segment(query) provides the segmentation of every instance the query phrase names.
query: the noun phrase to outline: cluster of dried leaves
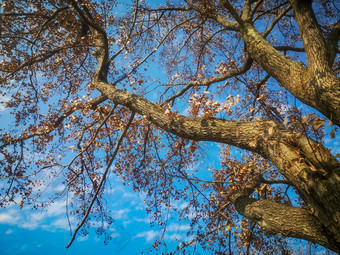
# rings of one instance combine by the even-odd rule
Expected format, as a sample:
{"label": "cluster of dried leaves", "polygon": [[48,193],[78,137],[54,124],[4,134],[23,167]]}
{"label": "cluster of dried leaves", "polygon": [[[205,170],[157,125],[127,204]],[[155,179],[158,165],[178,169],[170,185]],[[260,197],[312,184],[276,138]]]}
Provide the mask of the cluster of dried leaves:
{"label": "cluster of dried leaves", "polygon": [[[252,17],[249,21],[275,49],[303,66],[308,65],[301,43],[301,37],[290,1],[179,1],[161,6],[138,0],[132,5],[111,1],[72,0],[26,1],[10,0],[1,5],[1,72],[0,97],[6,110],[10,112],[10,124],[0,130],[0,150],[1,208],[13,203],[25,206],[44,207],[57,199],[65,199],[70,214],[75,215],[79,222],[69,246],[80,229],[85,235],[92,219],[107,221],[109,227],[113,222],[104,199],[110,176],[119,176],[124,184],[132,185],[134,190],[146,194],[145,206],[153,222],[166,230],[170,211],[177,214],[179,220],[191,222],[191,229],[186,233],[192,241],[180,242],[175,254],[199,245],[218,254],[245,253],[288,254],[296,248],[283,237],[263,231],[253,218],[241,218],[234,205],[238,197],[247,196],[260,200],[269,200],[289,206],[305,206],[309,204],[289,176],[280,167],[289,169],[295,164],[309,163],[305,148],[299,147],[297,140],[304,138],[310,139],[310,148],[315,154],[323,150],[325,141],[336,137],[337,126],[316,111],[295,99],[277,73],[268,71],[266,65],[254,59],[246,45],[237,18]],[[333,1],[324,1],[315,5],[317,17],[323,32],[339,34],[339,23],[334,23],[339,12]],[[295,156],[283,165],[272,160],[273,156],[263,148],[274,140],[288,144]],[[236,128],[207,132],[203,126],[214,123],[236,123]],[[332,67],[335,76],[340,73],[338,49]],[[52,194],[50,187],[55,181],[64,186],[63,190]],[[204,141],[220,142],[219,157],[208,155],[210,150],[217,151],[217,146]],[[199,161],[212,159],[221,161],[208,169],[208,164],[199,165]],[[100,84],[119,90],[116,96],[102,88]],[[164,241],[161,236],[153,245],[157,250]],[[202,126],[196,129],[196,119]]]}

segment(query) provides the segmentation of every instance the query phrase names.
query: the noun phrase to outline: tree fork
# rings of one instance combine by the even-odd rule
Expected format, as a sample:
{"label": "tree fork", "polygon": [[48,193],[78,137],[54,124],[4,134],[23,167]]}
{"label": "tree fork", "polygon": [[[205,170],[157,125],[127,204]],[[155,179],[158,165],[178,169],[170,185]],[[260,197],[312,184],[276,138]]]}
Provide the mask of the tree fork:
{"label": "tree fork", "polygon": [[323,225],[319,222],[317,218],[310,214],[309,210],[299,207],[294,207],[280,204],[270,200],[259,200],[247,197],[239,197],[233,202],[238,213],[260,225],[262,229],[269,233],[278,234],[285,236],[303,239],[319,244],[339,253],[340,251],[338,244],[332,240],[330,241],[328,236],[325,232]]}

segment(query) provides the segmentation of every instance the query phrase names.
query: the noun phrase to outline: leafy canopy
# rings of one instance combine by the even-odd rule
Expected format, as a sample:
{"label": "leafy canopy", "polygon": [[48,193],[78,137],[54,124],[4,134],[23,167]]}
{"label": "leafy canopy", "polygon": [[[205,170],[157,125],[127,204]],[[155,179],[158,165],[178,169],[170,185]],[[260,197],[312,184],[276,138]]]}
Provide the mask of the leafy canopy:
{"label": "leafy canopy", "polygon": [[[106,203],[110,177],[118,176],[124,184],[132,185],[135,191],[146,194],[146,209],[153,221],[165,229],[169,210],[176,214],[179,220],[192,222],[187,234],[191,241],[179,244],[177,253],[199,244],[218,253],[288,253],[297,249],[284,236],[304,239],[335,250],[340,235],[333,222],[340,222],[333,212],[339,209],[336,198],[317,207],[321,197],[312,187],[327,187],[324,192],[340,193],[339,176],[339,163],[324,144],[335,138],[340,120],[339,101],[340,97],[338,41],[340,32],[339,11],[335,1],[281,1],[246,0],[242,1],[168,1],[161,4],[147,1],[128,2],[80,0],[17,1],[11,0],[1,5],[1,73],[0,96],[5,116],[9,116],[10,124],[0,130],[0,150],[1,208],[17,202],[21,206],[44,207],[58,199],[65,199],[69,212],[78,218],[69,247],[80,229],[85,234],[91,219],[106,220],[109,227],[112,222]],[[272,209],[287,220],[287,230],[272,227],[263,215]],[[56,182],[64,186],[63,190],[52,195],[49,187]],[[298,225],[296,214],[307,227],[300,232],[292,227]],[[258,211],[247,212],[246,203],[256,203]],[[158,249],[163,240],[160,236],[153,246]],[[202,160],[216,162],[200,164]],[[319,230],[326,225],[328,230]]]}

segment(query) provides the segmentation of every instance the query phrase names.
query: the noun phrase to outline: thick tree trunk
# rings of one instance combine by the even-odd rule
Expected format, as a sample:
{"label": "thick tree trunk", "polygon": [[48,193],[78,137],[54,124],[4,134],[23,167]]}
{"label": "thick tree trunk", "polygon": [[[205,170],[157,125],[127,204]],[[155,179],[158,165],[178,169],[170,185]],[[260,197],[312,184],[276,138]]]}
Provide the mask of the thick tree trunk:
{"label": "thick tree trunk", "polygon": [[235,207],[238,213],[260,225],[262,229],[269,233],[276,234],[307,240],[320,244],[330,249],[335,248],[329,244],[328,239],[323,227],[317,219],[306,209],[288,206],[268,200],[259,200],[247,197],[238,197],[235,202]]}
{"label": "thick tree trunk", "polygon": [[[284,126],[272,121],[260,121],[248,122],[219,120],[221,119],[187,117],[166,112],[163,108],[137,95],[119,89],[106,82],[106,68],[108,64],[107,40],[105,32],[88,21],[86,17],[82,17],[90,25],[91,32],[98,35],[97,44],[97,57],[99,62],[95,78],[93,82],[95,86],[103,95],[114,103],[122,105],[146,117],[150,122],[167,131],[184,138],[199,141],[212,141],[229,144],[244,149],[256,152],[272,162],[279,170],[292,184],[303,198],[309,204],[313,211],[281,205],[271,201],[256,201],[247,197],[241,196],[235,199],[235,205],[238,211],[243,215],[258,222],[264,229],[271,232],[304,239],[318,243],[332,250],[340,252],[340,192],[340,164],[330,152],[321,145],[303,135],[295,138]],[[322,73],[306,68],[283,55],[271,46],[256,30],[250,23],[243,23],[238,26],[223,19],[222,25],[231,26],[236,30],[240,29],[251,57],[295,96],[304,102],[319,110],[340,126],[340,113],[339,109],[340,87],[339,78],[327,69]],[[213,17],[218,21],[221,17]]]}
{"label": "thick tree trunk", "polygon": [[[272,121],[237,122],[211,118],[203,118],[187,117],[175,114],[167,114],[164,109],[137,95],[119,89],[110,85],[105,82],[97,81],[94,86],[114,103],[123,105],[147,117],[152,123],[165,130],[181,137],[199,141],[214,141],[232,145],[255,152],[270,160],[291,183],[305,200],[313,209],[313,213],[306,217],[304,225],[309,226],[294,233],[294,228],[287,230],[295,224],[296,219],[302,222],[303,215],[307,215],[307,211],[300,208],[292,208],[292,217],[287,219],[290,223],[279,231],[279,214],[288,215],[287,207],[263,202],[265,206],[273,205],[277,213],[276,218],[266,219],[267,227],[278,233],[294,237],[300,237],[310,241],[318,243],[335,251],[340,251],[337,247],[340,247],[340,192],[340,164],[328,150],[305,136],[295,137],[283,126]],[[324,230],[320,234],[320,238],[315,238],[316,232],[320,229]],[[257,202],[256,209],[261,206],[262,202]],[[295,215],[299,209],[301,214]],[[271,221],[274,226],[268,226]]]}
{"label": "thick tree trunk", "polygon": [[[300,64],[283,55],[267,42],[259,32],[250,24],[245,24],[242,35],[246,43],[248,52],[255,61],[284,87],[289,91],[297,98],[304,103],[316,109],[322,113],[335,124],[340,126],[340,78],[329,68],[322,68],[320,61],[312,65],[314,66],[312,67],[305,68]],[[320,64],[319,68],[315,67],[318,63]]]}

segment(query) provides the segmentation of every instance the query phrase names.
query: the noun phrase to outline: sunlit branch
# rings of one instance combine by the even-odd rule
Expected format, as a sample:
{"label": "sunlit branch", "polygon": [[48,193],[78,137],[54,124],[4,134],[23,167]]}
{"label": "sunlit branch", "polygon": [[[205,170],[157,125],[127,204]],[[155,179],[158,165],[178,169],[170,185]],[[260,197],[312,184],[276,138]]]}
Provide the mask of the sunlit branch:
{"label": "sunlit branch", "polygon": [[239,31],[240,27],[238,23],[236,22],[225,19],[225,18],[216,12],[212,11],[210,12],[204,9],[199,7],[191,1],[187,0],[184,1],[189,5],[190,9],[194,10],[216,21],[222,25],[228,30],[233,31]]}
{"label": "sunlit branch", "polygon": [[70,163],[66,166],[65,167],[69,168],[77,158],[83,154],[84,152],[88,150],[88,149],[95,141],[99,132],[102,127],[108,120],[112,115],[117,106],[116,104],[110,111],[105,118],[96,129],[96,130],[90,142],[72,159]]}
{"label": "sunlit branch", "polygon": [[31,133],[33,134],[22,136],[24,135],[22,135],[17,138],[11,139],[1,145],[0,144],[0,149],[1,149],[9,145],[14,144],[18,142],[28,140],[34,137],[39,136],[47,135],[56,129],[64,120],[65,119],[76,111],[83,108],[87,107],[87,103],[90,107],[90,109],[95,110],[97,106],[107,100],[107,99],[108,98],[103,95],[97,97],[82,105],[82,107],[77,107],[79,108],[73,107],[65,112],[60,116],[58,117],[53,121],[52,117],[45,117],[48,119],[52,119],[48,121],[54,123],[51,128],[45,131],[40,131],[36,133]]}
{"label": "sunlit branch", "polygon": [[65,248],[69,248],[72,244],[80,228],[83,226],[86,221],[94,203],[97,198],[98,195],[100,190],[101,190],[104,183],[106,181],[106,177],[111,166],[119,150],[121,142],[122,142],[124,137],[134,118],[135,114],[136,113],[132,112],[131,116],[116,144],[116,146],[105,169],[100,182],[99,183],[95,193],[93,196],[91,201],[82,220],[79,224],[75,230],[71,239]]}
{"label": "sunlit branch", "polygon": [[251,6],[253,2],[252,0],[245,0],[244,2],[244,6],[241,16],[243,20],[249,20],[250,22],[251,18]]}
{"label": "sunlit branch", "polygon": [[212,78],[206,80],[200,81],[189,82],[183,89],[167,99],[163,102],[163,104],[167,102],[167,103],[172,101],[181,96],[191,88],[197,86],[208,86],[218,82],[224,81],[227,79],[243,74],[250,69],[251,65],[252,65],[253,61],[250,57],[247,57],[244,64],[240,67],[216,77],[212,77]]}
{"label": "sunlit branch", "polygon": [[[260,13],[253,19],[253,23],[258,19],[266,14],[270,13],[276,10],[277,9],[281,8],[283,6],[288,4],[290,2],[286,1],[268,10],[264,11]],[[253,10],[255,10],[252,13],[252,18],[253,16],[257,10],[260,5],[263,1],[262,0],[258,2],[261,3],[255,8],[256,5],[255,5]]]}
{"label": "sunlit branch", "polygon": [[[243,197],[239,197],[235,203],[236,210],[242,215],[255,222],[261,226],[261,228],[268,232],[275,234],[279,234],[286,236],[304,239],[326,246],[326,247],[330,245],[325,234],[322,226],[318,220],[305,209],[300,207],[292,207],[269,200],[258,200],[253,198]],[[286,222],[295,222],[294,226]]]}
{"label": "sunlit branch", "polygon": [[136,23],[137,16],[138,12],[138,6],[139,0],[136,0],[135,7],[134,15],[131,27],[127,36],[126,37],[125,41],[119,50],[110,58],[110,62],[112,62],[126,47],[129,41],[135,27]]}
{"label": "sunlit branch", "polygon": [[335,58],[337,53],[340,53],[340,49],[338,48],[338,44],[340,37],[340,19],[339,19],[331,31],[327,36],[326,39],[326,41],[328,48],[330,54],[329,59],[330,64],[333,65]]}
{"label": "sunlit branch", "polygon": [[192,19],[194,19],[192,18],[190,19],[188,19],[172,27],[167,33],[153,50],[146,56],[134,66],[131,70],[124,74],[118,79],[113,82],[113,86],[114,86],[126,78],[133,72],[141,65],[151,56],[153,55],[164,42],[168,37],[174,30]]}
{"label": "sunlit branch", "polygon": [[314,12],[312,6],[312,1],[299,0],[295,0],[291,2],[294,10],[295,18],[298,25],[300,31],[301,37],[306,53],[307,59],[309,66],[313,72],[317,71],[319,72],[330,71],[331,67],[329,64],[329,54],[324,36],[321,28],[317,20]]}
{"label": "sunlit branch", "polygon": [[263,34],[264,38],[266,38],[270,33],[278,22],[282,19],[282,17],[292,9],[292,6],[290,5],[278,15],[276,17],[269,26]]}
{"label": "sunlit branch", "polygon": [[35,37],[34,41],[33,39],[33,45],[36,42],[43,31],[43,30],[47,24],[51,21],[61,12],[68,9],[69,7],[70,6],[65,6],[63,7],[62,7],[54,11],[52,15],[42,24],[36,36]]}

